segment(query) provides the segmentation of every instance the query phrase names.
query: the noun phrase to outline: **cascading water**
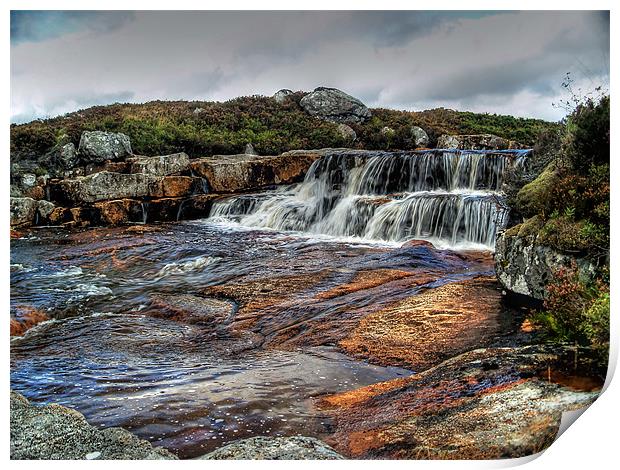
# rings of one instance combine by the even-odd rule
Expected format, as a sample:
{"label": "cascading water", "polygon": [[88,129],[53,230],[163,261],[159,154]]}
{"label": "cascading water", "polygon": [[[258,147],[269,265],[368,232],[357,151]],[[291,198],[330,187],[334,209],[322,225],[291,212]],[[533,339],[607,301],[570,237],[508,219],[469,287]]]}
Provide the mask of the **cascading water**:
{"label": "cascading water", "polygon": [[507,213],[501,190],[504,174],[508,168],[524,164],[529,150],[484,151],[433,150],[403,153],[336,151],[314,162],[302,183],[257,195],[247,195],[232,197],[215,204],[210,215],[212,220],[234,221],[244,226],[323,234],[341,237],[359,237],[365,239],[400,242],[409,239],[427,239],[439,245],[454,247],[481,245],[493,248],[497,229],[504,225]]}

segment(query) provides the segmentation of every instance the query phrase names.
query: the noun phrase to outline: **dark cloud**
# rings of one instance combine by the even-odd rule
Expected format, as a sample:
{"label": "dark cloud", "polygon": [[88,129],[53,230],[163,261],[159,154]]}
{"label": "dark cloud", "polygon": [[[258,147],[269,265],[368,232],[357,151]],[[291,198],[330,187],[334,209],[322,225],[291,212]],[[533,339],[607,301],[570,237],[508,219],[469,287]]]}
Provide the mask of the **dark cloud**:
{"label": "dark cloud", "polygon": [[590,87],[609,78],[609,13],[581,11],[527,12],[390,11],[212,12],[112,12],[12,12],[11,27],[12,120],[64,113],[80,107],[109,101],[167,99],[226,100],[240,95],[271,94],[281,87],[307,91],[319,86],[334,86],[358,97],[371,106],[416,109],[441,106],[555,119],[562,117],[552,104],[563,90],[560,85],[565,73],[571,71],[579,86]]}

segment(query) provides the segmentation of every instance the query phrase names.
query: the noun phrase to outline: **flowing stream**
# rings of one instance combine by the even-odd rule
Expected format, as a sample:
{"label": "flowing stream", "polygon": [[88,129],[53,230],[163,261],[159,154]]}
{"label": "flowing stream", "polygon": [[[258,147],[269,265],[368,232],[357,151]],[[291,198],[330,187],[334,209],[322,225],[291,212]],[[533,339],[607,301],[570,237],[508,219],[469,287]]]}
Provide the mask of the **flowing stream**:
{"label": "flowing stream", "polygon": [[440,247],[493,249],[497,230],[505,224],[507,210],[501,192],[503,177],[508,168],[523,165],[529,150],[499,151],[452,151],[436,150],[403,153],[365,153],[346,151],[332,153],[316,161],[311,167],[302,183],[267,194],[235,196],[215,204],[211,216],[220,220],[234,222],[243,226],[323,234],[338,237],[357,237],[362,239],[401,242],[412,238],[429,240]]}

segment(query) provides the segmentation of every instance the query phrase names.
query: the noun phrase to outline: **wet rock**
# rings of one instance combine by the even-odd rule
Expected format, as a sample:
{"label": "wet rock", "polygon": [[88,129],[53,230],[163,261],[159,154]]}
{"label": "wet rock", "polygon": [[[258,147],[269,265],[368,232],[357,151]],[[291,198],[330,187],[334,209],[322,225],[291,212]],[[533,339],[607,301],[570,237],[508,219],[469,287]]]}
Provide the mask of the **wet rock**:
{"label": "wet rock", "polygon": [[141,173],[158,176],[179,175],[189,170],[190,159],[186,153],[182,152],[170,155],[151,157],[136,157],[129,159],[130,163],[130,173]]}
{"label": "wet rock", "polygon": [[106,225],[116,226],[132,222],[143,222],[145,217],[145,206],[141,201],[133,199],[123,199],[121,200],[116,200],[100,202],[93,205],[99,212],[99,218],[101,222]]}
{"label": "wet rock", "polygon": [[10,225],[15,227],[24,226],[34,225],[38,203],[35,199],[27,197],[10,197]]}
{"label": "wet rock", "polygon": [[156,295],[151,298],[151,302],[145,313],[153,316],[186,323],[202,325],[211,328],[215,328],[223,324],[229,319],[235,310],[235,305],[231,301],[200,297],[188,294],[181,294],[179,295]]}
{"label": "wet rock", "polygon": [[279,103],[283,103],[289,96],[293,94],[293,91],[288,89],[281,89],[274,94],[273,97],[274,100]]}
{"label": "wet rock", "polygon": [[495,268],[499,282],[510,292],[528,296],[540,300],[544,300],[546,286],[553,278],[556,272],[563,267],[570,268],[574,263],[582,279],[587,280],[593,279],[596,273],[596,267],[584,257],[560,252],[550,247],[538,243],[538,235],[520,233],[521,226],[517,226],[506,231],[499,233],[496,241],[495,260]]}
{"label": "wet rock", "polygon": [[322,154],[318,151],[305,151],[296,153],[287,152],[278,156],[261,156],[241,154],[237,155],[218,155],[191,161],[191,167],[195,174],[207,180],[210,192],[241,192],[277,184],[288,184],[302,179],[313,162]]}
{"label": "wet rock", "polygon": [[422,128],[414,125],[411,129],[411,134],[414,144],[416,148],[426,148],[429,143],[429,137],[427,133]]}
{"label": "wet rock", "polygon": [[42,322],[50,319],[48,315],[43,311],[39,309],[27,306],[18,306],[11,309],[10,332],[10,336],[17,336],[21,335],[34,326]]}
{"label": "wet rock", "polygon": [[152,197],[164,197],[164,198],[189,196],[199,192],[203,192],[203,181],[199,178],[184,176],[168,176],[162,178],[161,193],[154,191],[149,194]]}
{"label": "wet rock", "polygon": [[82,133],[78,150],[81,161],[85,163],[92,163],[103,162],[106,160],[117,160],[132,154],[132,151],[129,137],[124,134],[99,131],[86,131]]}
{"label": "wet rock", "polygon": [[346,140],[347,141],[352,142],[356,140],[357,136],[354,130],[349,126],[345,124],[342,123],[338,125],[338,131],[342,138]]}
{"label": "wet rock", "polygon": [[232,442],[200,458],[210,460],[337,460],[345,458],[328,445],[315,438],[299,436],[285,437],[271,437],[259,436]]}
{"label": "wet rock", "polygon": [[300,102],[301,107],[308,113],[321,119],[334,122],[351,123],[360,123],[368,120],[371,116],[370,110],[359,100],[337,89],[333,88],[320,87],[303,97]]}
{"label": "wet rock", "polygon": [[55,207],[49,215],[48,220],[49,225],[53,225],[57,226],[72,221],[72,216],[71,212],[69,208],[61,207]]}
{"label": "wet rock", "polygon": [[155,448],[149,443],[120,428],[98,429],[88,424],[83,415],[77,411],[58,405],[36,406],[29,403],[27,399],[18,393],[11,391],[10,408],[10,458],[15,460],[34,459],[57,460],[57,459],[78,460],[90,458],[109,459],[129,459],[168,460],[177,459],[174,455],[162,448]]}
{"label": "wet rock", "polygon": [[490,459],[523,457],[542,451],[552,443],[558,431],[563,411],[575,410],[588,405],[597,397],[599,391],[581,391],[565,387],[541,378],[551,376],[550,370],[557,366],[560,355],[558,347],[528,346],[529,347],[481,349],[462,354],[424,372],[404,378],[376,384],[325,398],[321,403],[335,419],[335,434],[326,441],[337,451],[350,458],[412,459]]}
{"label": "wet rock", "polygon": [[[450,357],[472,349],[490,345],[497,337],[510,332],[511,312],[506,312],[502,304],[501,288],[493,278],[486,277],[443,285],[412,296],[364,317],[355,329],[339,342],[339,346],[349,354],[386,366],[402,366],[417,371],[433,366]],[[513,325],[513,330],[518,330],[518,322]]]}
{"label": "wet rock", "polygon": [[215,200],[221,196],[211,194],[204,194],[200,195],[196,195],[182,200],[177,208],[177,215],[175,220],[188,220],[208,217],[214,200]]}

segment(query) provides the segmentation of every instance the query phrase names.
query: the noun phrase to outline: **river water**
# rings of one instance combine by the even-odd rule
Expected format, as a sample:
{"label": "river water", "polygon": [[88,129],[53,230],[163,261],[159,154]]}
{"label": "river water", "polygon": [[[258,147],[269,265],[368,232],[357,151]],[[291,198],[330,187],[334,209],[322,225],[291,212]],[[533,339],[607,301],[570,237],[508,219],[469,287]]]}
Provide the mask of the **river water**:
{"label": "river water", "polygon": [[[183,458],[194,458],[235,439],[260,435],[302,435],[322,437],[330,433],[331,422],[314,404],[317,397],[411,374],[410,370],[376,365],[341,354],[337,341],[362,317],[422,290],[492,272],[492,266],[449,250],[466,248],[489,249],[506,211],[497,199],[505,166],[514,165],[514,156],[499,153],[491,157],[476,152],[464,154],[447,153],[433,160],[426,154],[388,159],[383,155],[366,160],[341,154],[317,161],[301,184],[255,195],[235,196],[216,204],[209,219],[181,223],[73,230],[38,228],[11,242],[11,317],[21,322],[33,311],[50,318],[11,340],[11,387],[36,403],[59,403],[79,410],[95,427],[121,426]],[[447,250],[403,243],[412,238],[428,239]],[[206,312],[202,322],[191,318],[194,312]]]}

